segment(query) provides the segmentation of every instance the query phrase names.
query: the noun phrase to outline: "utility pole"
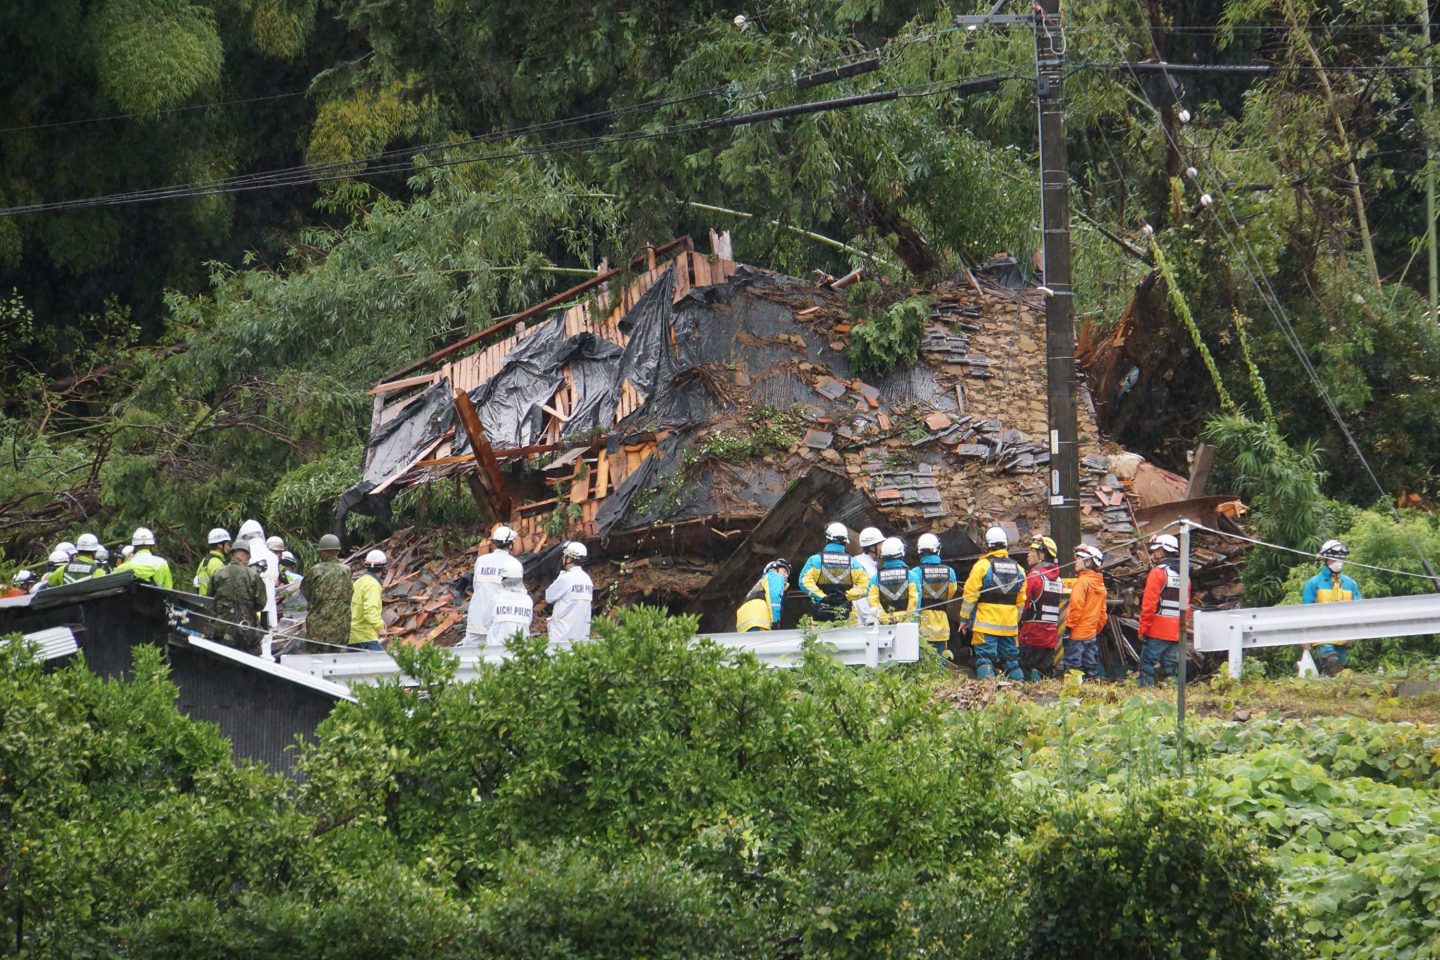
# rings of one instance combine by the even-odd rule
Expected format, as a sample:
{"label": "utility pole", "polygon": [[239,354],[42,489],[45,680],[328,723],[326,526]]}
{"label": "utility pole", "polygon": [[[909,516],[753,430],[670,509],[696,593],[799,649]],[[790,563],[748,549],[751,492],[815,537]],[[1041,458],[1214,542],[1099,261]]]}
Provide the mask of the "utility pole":
{"label": "utility pole", "polygon": [[1050,469],[1049,499],[1051,535],[1057,543],[1061,564],[1070,562],[1080,539],[1080,518],[1076,408],[1075,342],[1071,280],[1071,258],[1068,196],[1069,176],[1064,126],[1062,81],[1065,58],[1065,43],[1060,24],[1059,0],[1038,0],[1035,5],[1034,31],[1036,52],[1042,243],[1046,297],[1046,335]]}
{"label": "utility pole", "polygon": [[1421,15],[1423,22],[1423,38],[1426,58],[1425,91],[1426,120],[1422,127],[1426,141],[1426,203],[1427,225],[1426,235],[1428,266],[1428,289],[1429,323],[1440,322],[1440,267],[1437,263],[1436,212],[1436,180],[1434,138],[1434,74],[1431,45],[1431,23],[1429,0],[1422,0]]}

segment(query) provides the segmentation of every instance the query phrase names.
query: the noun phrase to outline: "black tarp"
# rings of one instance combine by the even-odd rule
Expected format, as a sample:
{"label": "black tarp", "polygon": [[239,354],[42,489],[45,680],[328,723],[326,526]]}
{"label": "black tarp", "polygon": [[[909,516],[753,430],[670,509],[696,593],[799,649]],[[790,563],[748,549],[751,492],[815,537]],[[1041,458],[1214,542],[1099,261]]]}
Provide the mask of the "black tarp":
{"label": "black tarp", "polygon": [[[617,372],[622,351],[619,346],[587,332],[563,338],[563,317],[558,315],[525,336],[507,355],[499,372],[470,393],[490,444],[498,448],[523,447],[537,442],[546,418],[541,406],[550,402],[564,381],[565,366],[570,365],[578,398],[564,433],[568,435],[582,435],[609,428],[613,422],[618,383]],[[455,453],[462,453],[469,449],[468,439],[457,436]]]}
{"label": "black tarp", "polygon": [[[700,442],[698,434],[737,401],[789,411],[805,405],[821,405],[838,423],[874,417],[869,410],[855,410],[856,395],[848,394],[835,403],[826,402],[813,390],[812,377],[796,371],[797,362],[813,363],[843,380],[854,376],[845,357],[830,346],[828,335],[796,320],[792,303],[813,303],[824,296],[806,281],[742,267],[726,282],[693,289],[675,303],[673,274],[667,273],[641,296],[620,322],[628,341],[624,348],[587,332],[563,338],[563,321],[557,316],[527,333],[504,360],[500,372],[470,393],[488,438],[497,449],[536,444],[545,420],[541,405],[550,402],[569,367],[578,398],[563,434],[573,437],[608,431],[613,455],[623,437],[668,429],[676,432],[603,503],[596,519],[603,537],[615,531],[742,510],[765,512],[784,494],[785,480],[774,466],[756,460],[740,468],[709,459],[686,461],[685,452]],[[441,383],[372,437],[373,461],[364,483],[349,491],[342,502],[368,512],[381,507],[367,490],[413,459],[425,443],[455,425],[448,383]],[[872,381],[884,404],[894,410],[909,404],[953,412],[958,405],[953,392],[938,385],[929,369],[919,365]],[[639,407],[618,424],[612,421],[622,384],[628,380],[640,399]],[[726,391],[715,386],[745,372],[746,386]],[[453,452],[462,453],[470,448],[462,430],[457,432]]]}

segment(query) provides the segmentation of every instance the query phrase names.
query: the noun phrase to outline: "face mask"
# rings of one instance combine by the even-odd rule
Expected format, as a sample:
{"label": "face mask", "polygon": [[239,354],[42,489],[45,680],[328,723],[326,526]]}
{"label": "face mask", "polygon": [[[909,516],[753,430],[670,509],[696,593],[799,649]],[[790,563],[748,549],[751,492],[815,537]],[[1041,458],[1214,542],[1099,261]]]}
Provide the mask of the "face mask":
{"label": "face mask", "polygon": [[1327,561],[1327,567],[1333,572],[1338,573],[1344,568],[1344,561],[1336,560]]}

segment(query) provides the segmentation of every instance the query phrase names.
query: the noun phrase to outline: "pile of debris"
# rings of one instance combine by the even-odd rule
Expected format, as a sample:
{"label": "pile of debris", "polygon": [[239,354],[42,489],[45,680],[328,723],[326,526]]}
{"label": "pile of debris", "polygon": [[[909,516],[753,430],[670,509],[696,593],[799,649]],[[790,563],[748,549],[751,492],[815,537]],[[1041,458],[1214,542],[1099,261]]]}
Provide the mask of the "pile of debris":
{"label": "pile of debris", "polygon": [[[612,270],[392,375],[373,389],[375,413],[360,484],[341,499],[337,519],[354,509],[388,520],[389,500],[401,489],[451,477],[469,484],[480,517],[475,530],[503,521],[516,529],[531,586],[547,584],[563,540],[585,540],[600,604],[644,600],[699,614],[706,629],[727,629],[737,602],[767,561],[781,555],[798,562],[819,548],[824,523],[835,519],[856,530],[869,524],[909,537],[930,531],[941,536],[942,556],[963,575],[977,556],[980,530],[1002,523],[1018,543],[1047,525],[1048,436],[1042,302],[1037,291],[1009,287],[970,272],[927,293],[933,305],[918,364],[867,381],[855,375],[844,353],[855,321],[840,290],[734,263],[723,236],[712,255],[697,254],[687,238],[648,251],[642,261]],[[1100,439],[1084,388],[1079,409],[1084,536],[1110,553],[1123,579],[1127,542],[1166,523],[1163,512],[1198,495],[1187,483]],[[463,605],[450,595],[449,583],[472,563],[474,540],[448,559],[421,530],[409,530],[388,542],[387,621],[393,634],[443,644],[463,631]]]}

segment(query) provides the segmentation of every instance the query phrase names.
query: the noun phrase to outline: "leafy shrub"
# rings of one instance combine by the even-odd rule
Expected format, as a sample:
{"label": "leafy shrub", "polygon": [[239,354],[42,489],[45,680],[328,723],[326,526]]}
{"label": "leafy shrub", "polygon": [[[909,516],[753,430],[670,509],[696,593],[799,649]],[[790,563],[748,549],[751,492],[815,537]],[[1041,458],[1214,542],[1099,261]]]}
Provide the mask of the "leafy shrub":
{"label": "leafy shrub", "polygon": [[[846,357],[854,371],[861,376],[882,375],[896,368],[916,363],[925,323],[931,313],[928,301],[922,297],[912,297],[898,302],[886,308],[867,307],[858,315],[850,333],[850,343],[846,351]],[[851,305],[859,302],[852,294]]]}
{"label": "leafy shrub", "polygon": [[[1253,535],[1260,539],[1295,549],[1310,549],[1319,545],[1318,534],[1333,509],[1322,495],[1320,485],[1323,479],[1319,451],[1312,443],[1293,448],[1272,423],[1255,421],[1239,414],[1214,415],[1208,421],[1203,437],[1217,446],[1219,468],[1214,484],[1244,498],[1251,508]],[[1249,554],[1243,575],[1248,605],[1269,605],[1278,602],[1284,593],[1283,581],[1294,555],[1259,548]]]}
{"label": "leafy shrub", "polygon": [[1150,957],[1243,960],[1291,957],[1275,868],[1256,844],[1237,831],[1235,822],[1177,796],[1156,792],[1136,796],[1131,805],[1113,806],[1103,803],[1040,829],[1028,863],[1028,955],[1074,958]]}
{"label": "leafy shrub", "polygon": [[526,960],[561,958],[604,960],[626,956],[660,958],[720,958],[753,955],[758,932],[744,907],[726,903],[717,884],[690,867],[650,854],[611,864],[559,843],[541,850],[521,848],[500,868],[499,883],[476,901],[478,955]]}

